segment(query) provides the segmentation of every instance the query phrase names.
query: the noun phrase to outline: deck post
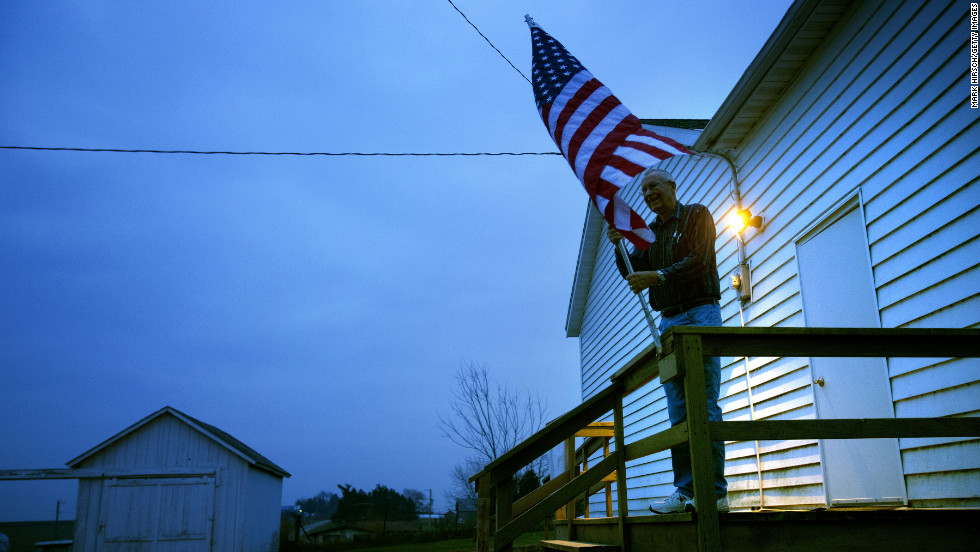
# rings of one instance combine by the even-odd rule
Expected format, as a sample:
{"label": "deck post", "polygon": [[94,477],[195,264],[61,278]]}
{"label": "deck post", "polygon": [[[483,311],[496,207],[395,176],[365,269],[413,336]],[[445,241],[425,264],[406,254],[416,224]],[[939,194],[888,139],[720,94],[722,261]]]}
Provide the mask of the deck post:
{"label": "deck post", "polygon": [[708,429],[708,413],[701,339],[700,335],[680,334],[674,336],[674,349],[679,367],[684,375],[684,380],[691,463],[694,487],[694,497],[697,513],[696,527],[699,552],[721,552],[721,544],[712,459],[712,445]]}
{"label": "deck post", "polygon": [[487,473],[478,479],[477,484],[477,521],[476,536],[477,552],[491,552],[490,544],[491,524],[491,474]]}
{"label": "deck post", "polygon": [[631,547],[626,522],[629,512],[627,490],[625,436],[625,431],[623,405],[624,397],[620,394],[614,409],[614,435],[617,459],[616,475],[618,518],[621,548],[621,552],[631,552]]}
{"label": "deck post", "polygon": [[[606,513],[606,517],[612,517],[613,513],[612,484],[609,480],[605,483]],[[603,446],[603,458],[610,456],[610,437],[604,437]]]}
{"label": "deck post", "polygon": [[[587,488],[582,496],[584,509],[584,513],[583,517],[587,519],[590,518],[590,490]],[[589,470],[588,453],[587,446],[583,446],[582,474]]]}
{"label": "deck post", "polygon": [[[574,432],[571,437],[567,438],[565,442],[565,466],[566,470],[569,474],[570,481],[577,476],[577,462]],[[575,535],[574,520],[576,516],[576,500],[573,498],[571,502],[567,503],[565,507],[565,517],[567,525],[567,535],[569,540],[575,540]]]}
{"label": "deck post", "polygon": [[[507,477],[506,479],[499,482],[496,489],[496,526],[498,529],[504,527],[512,521],[513,517],[513,500],[514,482],[513,477]],[[494,550],[497,552],[512,552],[512,542],[500,543],[494,537]]]}

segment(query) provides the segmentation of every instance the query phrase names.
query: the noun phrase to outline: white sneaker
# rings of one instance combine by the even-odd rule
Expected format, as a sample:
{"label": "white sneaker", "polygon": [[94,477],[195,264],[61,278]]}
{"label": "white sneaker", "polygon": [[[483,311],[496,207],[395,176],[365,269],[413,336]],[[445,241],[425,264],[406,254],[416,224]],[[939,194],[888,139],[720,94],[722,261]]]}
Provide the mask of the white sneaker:
{"label": "white sneaker", "polygon": [[[717,499],[717,511],[720,513],[730,512],[730,508],[728,499],[727,494]],[[695,512],[695,502],[693,498],[687,500],[685,504],[685,511],[691,512]]]}
{"label": "white sneaker", "polygon": [[649,508],[651,512],[659,514],[664,514],[684,512],[687,504],[691,499],[679,493],[679,491],[675,491],[672,495],[663,500],[652,503]]}

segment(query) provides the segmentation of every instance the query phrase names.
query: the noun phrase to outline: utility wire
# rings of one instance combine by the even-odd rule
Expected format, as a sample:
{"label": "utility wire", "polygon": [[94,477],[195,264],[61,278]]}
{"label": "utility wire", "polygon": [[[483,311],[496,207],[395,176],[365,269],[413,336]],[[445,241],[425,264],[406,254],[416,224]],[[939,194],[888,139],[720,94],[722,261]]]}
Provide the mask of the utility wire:
{"label": "utility wire", "polygon": [[321,156],[528,156],[561,155],[557,152],[442,152],[417,153],[409,152],[280,152],[244,151],[210,151],[176,150],[130,149],[102,148],[52,147],[26,146],[0,146],[0,149],[54,151],[133,153],[172,154],[230,155],[262,155]]}
{"label": "utility wire", "polygon": [[447,0],[452,6],[484,39],[494,50],[530,84],[532,84],[530,80],[494,45],[468,18],[453,2],[452,0]]}
{"label": "utility wire", "polygon": [[[527,156],[562,155],[558,152],[486,152],[466,153],[462,152],[444,153],[421,153],[403,152],[399,153],[381,152],[270,152],[216,151],[172,150],[135,149],[58,147],[22,146],[0,146],[0,149],[50,151],[97,152],[130,153],[221,155],[274,155],[309,156]],[[451,0],[447,0],[450,4],[502,58],[530,84],[530,80],[509,60]]]}

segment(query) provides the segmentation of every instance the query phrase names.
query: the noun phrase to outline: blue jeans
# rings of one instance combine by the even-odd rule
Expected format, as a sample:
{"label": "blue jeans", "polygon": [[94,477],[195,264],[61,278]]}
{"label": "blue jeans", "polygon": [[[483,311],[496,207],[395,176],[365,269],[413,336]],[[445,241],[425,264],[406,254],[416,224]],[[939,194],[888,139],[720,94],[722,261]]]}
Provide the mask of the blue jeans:
{"label": "blue jeans", "polygon": [[[722,326],[720,306],[712,304],[696,307],[672,317],[662,317],[659,326],[661,334],[673,326]],[[689,444],[685,444],[670,449],[674,476],[674,485],[682,495],[690,498],[694,496]],[[718,403],[720,391],[720,357],[704,357],[704,362],[708,415],[709,421],[722,421],[722,410]],[[683,382],[676,378],[663,384],[668,406],[668,415],[672,427],[683,422],[687,419],[685,396]],[[725,445],[723,441],[712,441],[712,452],[716,492],[719,497],[727,495],[727,481],[724,476]]]}

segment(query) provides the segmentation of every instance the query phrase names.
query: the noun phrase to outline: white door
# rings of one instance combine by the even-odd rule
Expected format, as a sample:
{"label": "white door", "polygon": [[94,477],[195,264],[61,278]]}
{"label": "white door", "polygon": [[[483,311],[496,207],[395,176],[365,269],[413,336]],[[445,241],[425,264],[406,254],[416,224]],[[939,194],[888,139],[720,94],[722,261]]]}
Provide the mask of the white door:
{"label": "white door", "polygon": [[210,552],[214,494],[214,479],[210,477],[194,477],[190,478],[158,478],[118,479],[106,480],[100,517],[99,550],[109,552]]}
{"label": "white door", "polygon": [[[805,318],[808,327],[881,327],[879,317],[864,223],[859,209],[853,204],[850,209],[837,213],[797,243],[797,250]],[[832,506],[879,504],[903,504],[907,501],[898,439],[877,439],[845,440],[833,439],[820,441],[821,458],[828,504]],[[823,358],[811,358],[817,418],[825,419],[846,418],[894,418],[894,411],[886,363],[884,358]]]}

